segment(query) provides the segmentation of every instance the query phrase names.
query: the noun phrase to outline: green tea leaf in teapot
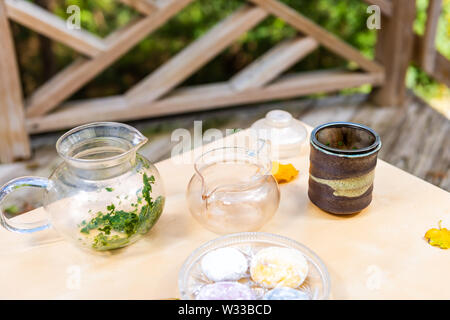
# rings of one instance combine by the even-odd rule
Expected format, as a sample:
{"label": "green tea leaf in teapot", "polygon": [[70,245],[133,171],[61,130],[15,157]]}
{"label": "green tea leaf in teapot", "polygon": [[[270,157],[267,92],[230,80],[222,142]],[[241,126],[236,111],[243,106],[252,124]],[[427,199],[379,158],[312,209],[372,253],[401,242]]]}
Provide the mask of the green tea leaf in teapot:
{"label": "green tea leaf in teapot", "polygon": [[[80,232],[89,235],[92,230],[99,231],[93,239],[92,248],[99,250],[108,250],[121,247],[128,243],[133,235],[137,233],[143,234],[149,231],[159,218],[161,214],[165,198],[160,195],[154,202],[151,196],[152,186],[155,182],[155,176],[148,177],[144,172],[143,177],[143,187],[140,195],[137,195],[137,202],[130,205],[135,209],[131,211],[118,210],[114,204],[107,205],[107,213],[99,212],[89,222],[83,221],[80,225]],[[141,203],[143,198],[146,202],[141,208],[138,215],[138,208]],[[116,233],[112,234],[113,230]]]}

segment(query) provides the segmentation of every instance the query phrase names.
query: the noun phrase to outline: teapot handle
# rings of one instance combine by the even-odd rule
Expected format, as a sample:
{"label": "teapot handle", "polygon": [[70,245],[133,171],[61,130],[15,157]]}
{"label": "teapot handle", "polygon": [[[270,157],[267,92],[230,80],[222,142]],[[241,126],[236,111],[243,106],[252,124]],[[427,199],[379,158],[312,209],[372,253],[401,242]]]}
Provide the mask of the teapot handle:
{"label": "teapot handle", "polygon": [[46,229],[51,226],[48,220],[28,223],[22,223],[12,224],[1,209],[1,204],[7,195],[18,189],[22,187],[33,187],[47,189],[49,184],[49,180],[45,178],[35,177],[23,177],[12,180],[0,188],[0,222],[7,230],[20,233],[31,233],[42,230]]}

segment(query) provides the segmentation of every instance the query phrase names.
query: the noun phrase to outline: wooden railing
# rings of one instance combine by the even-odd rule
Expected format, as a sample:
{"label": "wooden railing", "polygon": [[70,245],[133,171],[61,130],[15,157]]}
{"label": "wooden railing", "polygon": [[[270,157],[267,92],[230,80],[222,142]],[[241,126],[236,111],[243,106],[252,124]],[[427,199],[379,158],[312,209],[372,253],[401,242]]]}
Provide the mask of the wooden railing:
{"label": "wooden railing", "polygon": [[[120,0],[141,13],[142,17],[102,39],[84,30],[69,30],[63,20],[27,0],[0,0],[0,40],[3,45],[0,54],[0,161],[9,161],[30,156],[28,134],[68,128],[91,121],[123,121],[175,113],[299,96],[319,92],[329,92],[369,84],[377,88],[373,97],[381,104],[401,104],[404,88],[404,78],[412,53],[413,41],[412,24],[415,14],[415,6],[413,0],[365,0],[370,4],[378,4],[383,14],[383,27],[380,32],[375,61],[366,58],[360,52],[310,20],[297,11],[277,0],[251,0],[184,49],[123,95],[79,101],[65,101],[74,93],[113,63],[149,34],[160,26],[194,0]],[[298,30],[299,35],[278,45],[240,72],[227,82],[174,89],[182,82],[216,56],[240,36],[254,27],[269,15],[276,15]],[[23,101],[8,18],[70,47],[83,55],[35,91],[27,100]],[[321,71],[279,76],[320,45],[361,67],[358,71]]]}
{"label": "wooden railing", "polygon": [[438,81],[443,83],[450,87],[450,61],[436,50],[435,42],[438,20],[442,6],[442,0],[429,0],[425,32],[423,36],[415,36],[413,60],[427,73],[433,77]]}

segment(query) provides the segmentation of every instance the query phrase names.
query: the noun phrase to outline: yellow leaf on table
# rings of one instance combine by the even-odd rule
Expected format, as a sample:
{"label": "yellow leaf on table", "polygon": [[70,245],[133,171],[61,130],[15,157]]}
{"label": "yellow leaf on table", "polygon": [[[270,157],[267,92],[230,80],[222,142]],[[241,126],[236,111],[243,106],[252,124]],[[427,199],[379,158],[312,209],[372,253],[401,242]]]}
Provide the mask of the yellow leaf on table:
{"label": "yellow leaf on table", "polygon": [[431,245],[439,247],[442,249],[449,249],[450,247],[450,230],[441,227],[441,221],[439,221],[439,229],[433,228],[427,231],[425,235],[425,238],[428,242]]}
{"label": "yellow leaf on table", "polygon": [[278,183],[286,183],[291,181],[298,175],[299,171],[291,164],[283,164],[274,161],[272,164],[272,175],[274,176]]}

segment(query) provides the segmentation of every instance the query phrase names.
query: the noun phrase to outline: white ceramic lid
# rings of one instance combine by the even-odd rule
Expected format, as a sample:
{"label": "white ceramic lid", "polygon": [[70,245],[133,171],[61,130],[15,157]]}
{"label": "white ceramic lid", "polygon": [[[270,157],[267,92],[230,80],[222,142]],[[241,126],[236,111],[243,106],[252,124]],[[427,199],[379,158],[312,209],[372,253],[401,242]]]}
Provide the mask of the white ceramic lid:
{"label": "white ceramic lid", "polygon": [[251,127],[252,133],[256,135],[258,138],[270,141],[272,151],[272,155],[276,158],[286,158],[293,157],[299,154],[301,150],[301,148],[307,137],[307,131],[301,122],[293,118],[290,113],[282,110],[272,110],[266,114],[265,118],[256,121]]}

